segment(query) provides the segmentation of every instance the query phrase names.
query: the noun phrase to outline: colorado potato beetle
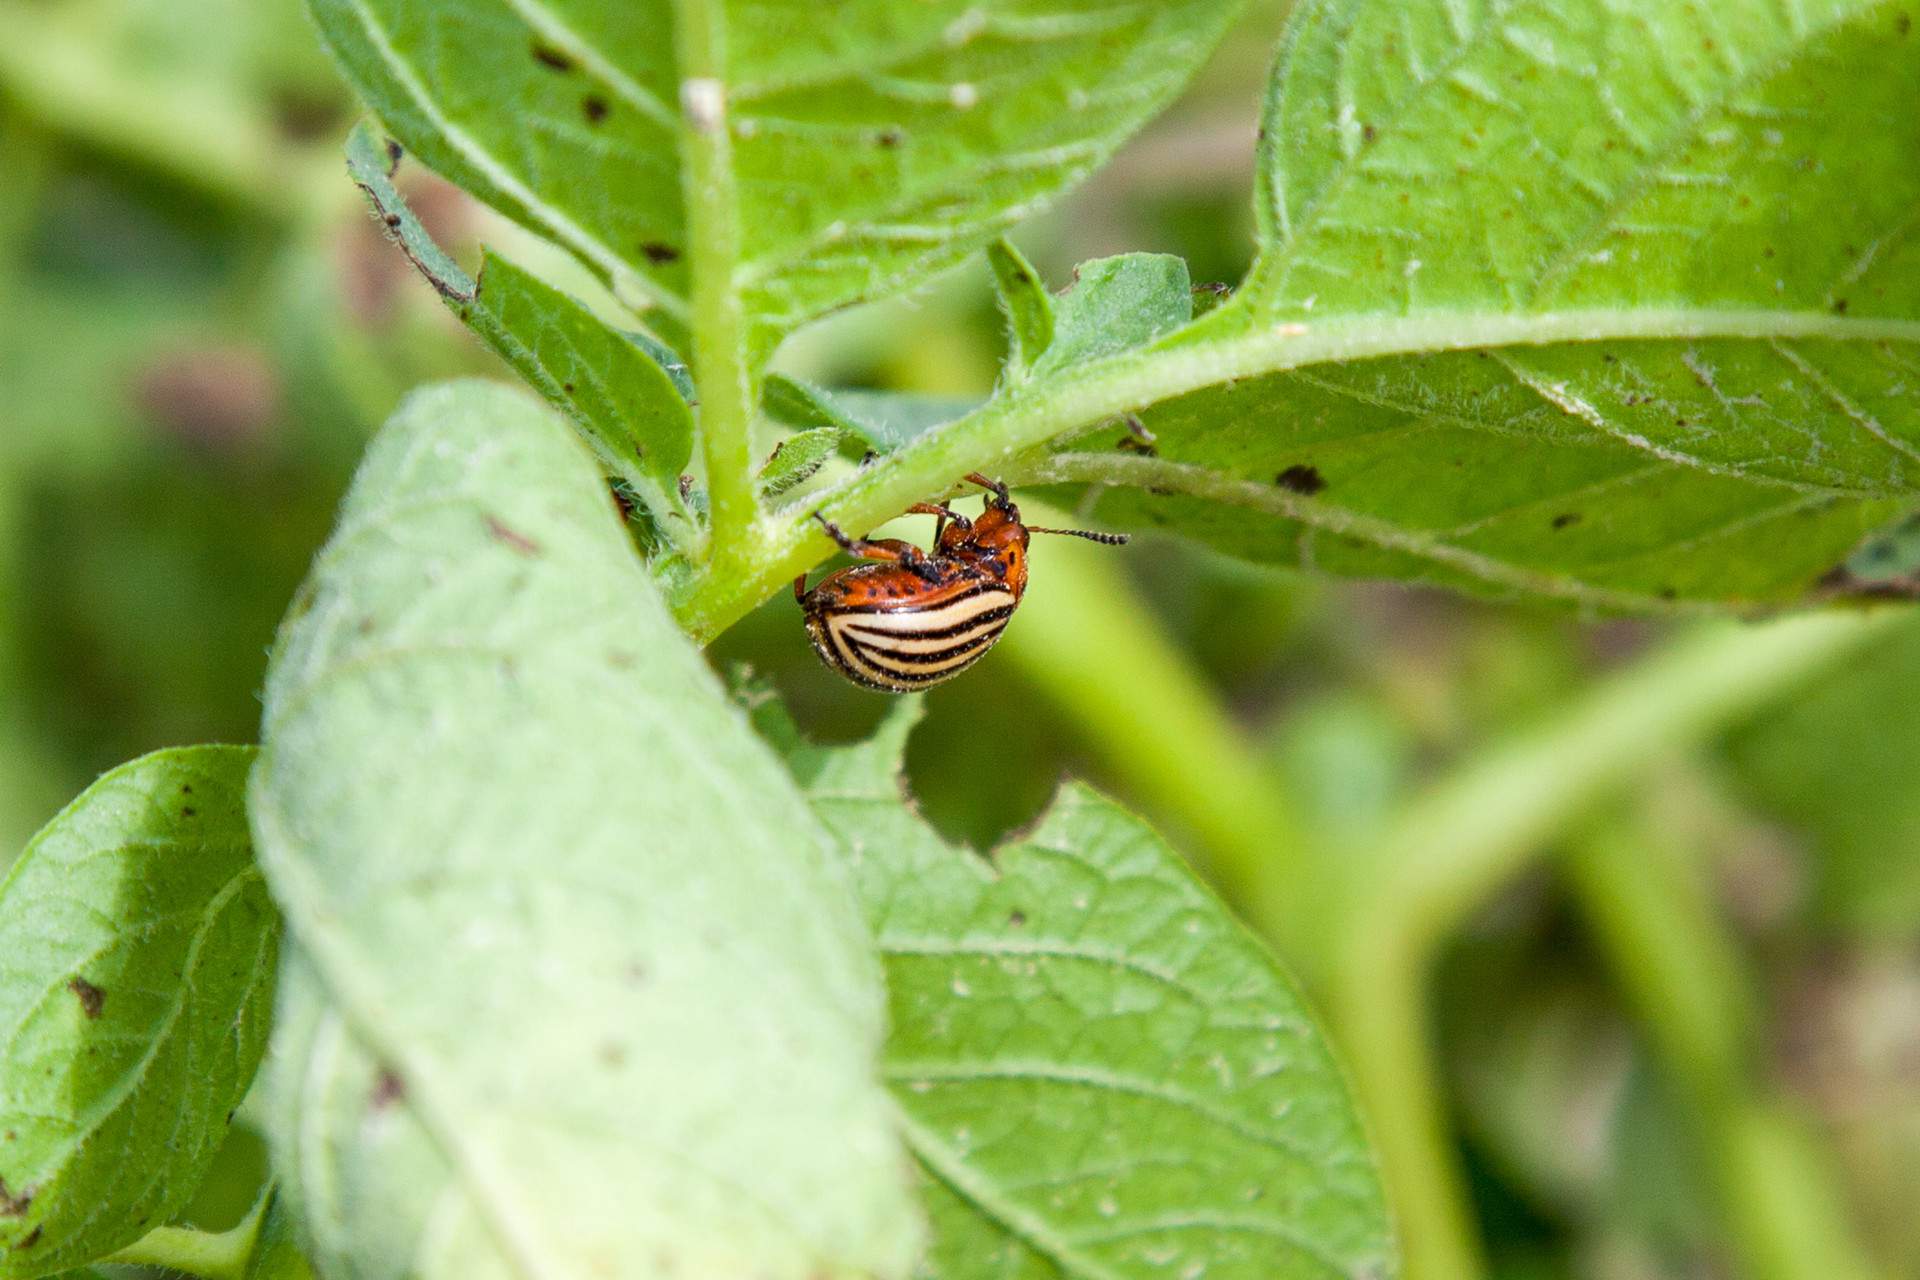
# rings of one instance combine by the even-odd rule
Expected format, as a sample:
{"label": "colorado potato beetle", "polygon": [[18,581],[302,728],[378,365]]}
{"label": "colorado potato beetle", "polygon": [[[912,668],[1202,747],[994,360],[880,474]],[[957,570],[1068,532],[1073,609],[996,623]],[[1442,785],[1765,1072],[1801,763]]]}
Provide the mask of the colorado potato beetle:
{"label": "colorado potato beetle", "polygon": [[1066,534],[1110,545],[1125,544],[1127,535],[1025,526],[1005,484],[972,472],[966,479],[991,493],[983,513],[972,521],[941,504],[917,503],[908,512],[938,517],[931,553],[903,540],[853,538],[816,513],[827,534],[848,554],[873,562],[836,570],[808,591],[804,574],[794,581],[794,595],[802,608],[812,645],[825,664],[859,686],[883,692],[912,692],[953,678],[980,658],[997,640],[1024,594],[1027,578],[1026,552],[1030,533]]}

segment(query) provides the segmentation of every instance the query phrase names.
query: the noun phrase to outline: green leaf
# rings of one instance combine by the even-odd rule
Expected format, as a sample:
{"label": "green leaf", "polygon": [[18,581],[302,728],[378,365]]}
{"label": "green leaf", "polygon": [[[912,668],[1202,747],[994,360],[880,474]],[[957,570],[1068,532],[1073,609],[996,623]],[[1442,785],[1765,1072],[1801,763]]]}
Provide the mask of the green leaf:
{"label": "green leaf", "polygon": [[985,860],[942,842],[903,801],[898,769],[919,703],[905,702],[866,744],[827,750],[802,743],[776,703],[750,694],[761,729],[785,751],[820,815],[842,841],[886,963],[893,1016],[885,1067],[921,1170],[935,1237],[924,1276],[1059,1275],[1118,1277],[1389,1275],[1394,1252],[1380,1182],[1340,1074],[1309,1012],[1267,953],[1144,824],[1087,789],[1070,785],[1035,830]]}
{"label": "green leaf", "polygon": [[[962,258],[1102,163],[1127,135],[1165,106],[1206,57],[1240,6],[1240,0],[1176,0],[1133,6],[1036,6],[1017,0],[844,0],[827,19],[806,0],[737,0],[690,7],[654,0],[613,9],[585,0],[467,0],[426,6],[404,0],[308,0],[323,35],[362,94],[406,147],[467,190],[575,253],[629,301],[648,299],[685,318],[696,239],[687,206],[697,195],[683,165],[683,137],[720,138],[716,179],[736,192],[738,265],[731,284],[760,327],[780,333],[833,308],[910,288]],[[724,50],[723,66],[682,65],[678,52],[698,47]]]}
{"label": "green leaf", "polygon": [[1192,288],[1185,262],[1165,254],[1133,253],[1086,262],[1076,269],[1074,285],[1058,300],[1053,340],[1035,365],[1035,374],[1041,375],[1145,345],[1185,325],[1192,317]]}
{"label": "green leaf", "polygon": [[197,746],[156,752],[105,774],[33,839],[0,888],[0,937],[7,941],[0,977],[0,1099],[0,1276],[35,1276],[89,1263],[131,1242],[187,1205],[207,1171],[265,1049],[279,921],[253,863],[242,798],[250,748]]}
{"label": "green leaf", "polygon": [[1051,473],[1142,486],[1101,503],[1103,519],[1182,530],[1242,555],[1350,574],[1409,577],[1498,592],[1551,595],[1601,608],[1659,608],[1674,600],[1759,604],[1800,598],[1867,535],[1913,507],[1920,491],[1920,215],[1920,38],[1902,1],[1846,0],[1682,6],[1659,0],[1577,0],[1551,5],[1312,0],[1295,10],[1274,77],[1261,148],[1261,256],[1246,285],[1154,371],[1138,367],[1159,458],[1076,457]]}
{"label": "green leaf", "polygon": [[1009,240],[1001,239],[988,246],[988,260],[995,277],[997,297],[1008,326],[1010,340],[1009,371],[1017,377],[1033,366],[1053,341],[1055,329],[1053,301],[1035,269]]}
{"label": "green leaf", "polygon": [[797,432],[781,441],[763,465],[758,476],[758,484],[763,495],[770,498],[777,497],[812,478],[837,451],[845,432],[836,425]]}
{"label": "green leaf", "polygon": [[391,180],[400,156],[364,123],[348,139],[348,168],[403,252],[468,327],[583,432],[608,471],[634,488],[669,536],[681,542],[692,534],[690,519],[678,498],[678,479],[692,456],[694,421],[688,402],[691,386],[685,366],[661,344],[609,326],[575,300],[494,253],[487,253],[477,282],[437,245],[403,200]]}
{"label": "green leaf", "polygon": [[[277,645],[265,695],[265,741],[250,793],[258,850],[302,957],[285,983],[273,1092],[311,1100],[311,1108],[274,1106],[274,1157],[325,1274],[577,1276],[899,1276],[916,1254],[915,1214],[874,1063],[883,1021],[879,977],[843,876],[791,781],[729,704],[697,652],[677,632],[630,548],[588,457],[558,421],[518,393],[471,382],[417,392],[377,438]],[[384,1159],[400,1121],[419,1130],[420,1158]],[[455,1248],[449,1224],[474,1224]]]}

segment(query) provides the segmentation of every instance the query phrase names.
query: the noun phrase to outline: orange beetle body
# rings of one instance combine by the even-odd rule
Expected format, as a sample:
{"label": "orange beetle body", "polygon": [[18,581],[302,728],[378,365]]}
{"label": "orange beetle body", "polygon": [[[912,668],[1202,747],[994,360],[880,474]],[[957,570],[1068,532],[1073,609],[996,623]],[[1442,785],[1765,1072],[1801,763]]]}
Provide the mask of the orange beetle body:
{"label": "orange beetle body", "polygon": [[917,504],[910,511],[937,515],[941,521],[931,554],[898,539],[855,540],[822,519],[830,536],[850,553],[875,562],[837,570],[808,591],[804,574],[793,583],[813,646],[825,664],[860,686],[884,692],[912,692],[952,678],[976,662],[997,640],[1026,591],[1029,532],[1067,532],[1109,543],[1125,542],[1125,536],[1028,529],[1003,486],[975,475],[968,478],[995,492],[983,513],[973,521],[937,505]]}

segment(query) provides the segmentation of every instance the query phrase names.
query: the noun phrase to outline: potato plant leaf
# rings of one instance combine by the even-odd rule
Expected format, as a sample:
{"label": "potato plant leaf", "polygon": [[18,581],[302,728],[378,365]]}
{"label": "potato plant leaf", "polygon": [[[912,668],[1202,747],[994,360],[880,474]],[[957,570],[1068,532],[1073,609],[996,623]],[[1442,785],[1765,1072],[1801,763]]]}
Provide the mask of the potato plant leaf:
{"label": "potato plant leaf", "polygon": [[[875,1066],[883,1013],[878,973],[844,873],[790,778],[748,728],[661,605],[585,451],[547,411],[501,386],[466,382],[417,392],[374,441],[330,540],[285,624],[268,673],[262,750],[249,794],[259,856],[297,944],[276,1036],[273,1093],[308,1105],[270,1107],[274,1153],[324,1273],[434,1277],[901,1276],[917,1253],[917,1217]],[[406,1140],[407,1161],[381,1159],[381,1143]]]}
{"label": "potato plant leaf", "polygon": [[265,1046],[280,926],[253,861],[243,800],[250,747],[192,747],[161,751],[121,766],[100,778],[34,838],[0,887],[0,934],[8,943],[0,968],[0,1277],[39,1276],[90,1263],[163,1224],[192,1198],[227,1133],[230,1114],[248,1088]]}
{"label": "potato plant leaf", "polygon": [[830,749],[805,744],[768,693],[748,691],[758,724],[787,755],[819,815],[840,838],[885,961],[893,1011],[885,1068],[921,1171],[935,1238],[921,1270],[929,1278],[992,1275],[1112,1277],[1382,1277],[1392,1272],[1393,1248],[1380,1182],[1340,1074],[1312,1017],[1270,957],[1146,825],[1086,788],[1069,785],[1037,828],[985,859],[945,843],[902,800],[899,763],[919,706],[904,703],[866,744]]}
{"label": "potato plant leaf", "polygon": [[1192,289],[1185,261],[1166,254],[1133,253],[1085,262],[1076,269],[1073,285],[1056,301],[1052,340],[1034,362],[1035,373],[1042,376],[1080,363],[1145,345],[1185,325],[1192,317]]}
{"label": "potato plant leaf", "polygon": [[1271,87],[1260,156],[1261,257],[1233,301],[1136,367],[1159,457],[1108,457],[1078,446],[1050,474],[1138,487],[1108,492],[1099,514],[1130,525],[1179,529],[1251,558],[1566,599],[1599,608],[1661,608],[1676,600],[1756,605],[1801,598],[1861,540],[1920,502],[1920,129],[1920,41],[1907,0],[1816,0],[1679,6],[1660,0],[1570,0],[1555,4],[1308,0],[1294,12]]}
{"label": "potato plant leaf", "polygon": [[1021,378],[1038,361],[1054,338],[1055,321],[1053,301],[1037,271],[1010,241],[1002,238],[988,247],[988,261],[994,275],[998,300],[1007,322],[1009,341],[1008,373],[1012,378]]}
{"label": "potato plant leaf", "polygon": [[760,470],[757,480],[762,494],[769,498],[776,498],[812,478],[837,451],[845,433],[839,426],[828,426],[801,431],[787,437],[777,445]]}
{"label": "potato plant leaf", "polygon": [[[405,146],[459,185],[573,252],[631,302],[650,299],[678,317],[687,313],[693,238],[680,140],[691,125],[723,124],[728,158],[722,178],[737,192],[738,260],[733,286],[761,329],[778,333],[837,306],[910,288],[974,250],[1095,167],[1176,93],[1216,44],[1242,0],[1182,0],[1104,7],[1037,5],[1019,0],[845,0],[826,19],[811,0],[715,0],[690,35],[675,4],[652,0],[612,8],[585,0],[308,0],[322,33],[356,87]],[[724,48],[722,67],[688,69],[680,51],[698,35]]]}
{"label": "potato plant leaf", "polygon": [[678,496],[678,478],[690,460],[695,435],[686,365],[659,343],[609,326],[580,303],[490,250],[475,281],[433,240],[392,183],[399,154],[364,123],[351,134],[347,149],[349,170],[404,253],[457,316],[502,359],[583,432],[607,471],[636,492],[667,536],[681,542],[692,534],[691,520]]}

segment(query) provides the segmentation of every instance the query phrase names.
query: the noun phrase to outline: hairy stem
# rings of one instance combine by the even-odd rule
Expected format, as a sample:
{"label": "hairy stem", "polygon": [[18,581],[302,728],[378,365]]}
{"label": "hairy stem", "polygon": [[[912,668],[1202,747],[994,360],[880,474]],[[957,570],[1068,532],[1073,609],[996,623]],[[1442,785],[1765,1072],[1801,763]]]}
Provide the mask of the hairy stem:
{"label": "hairy stem", "polygon": [[[847,529],[875,528],[916,502],[946,490],[969,470],[1003,471],[1029,451],[1072,429],[1214,384],[1295,368],[1398,354],[1569,342],[1694,337],[1826,338],[1846,340],[1920,340],[1920,321],[1841,318],[1824,312],[1639,309],[1524,314],[1504,312],[1354,317],[1313,325],[1291,322],[1213,336],[1234,318],[1220,311],[1150,352],[1128,352],[1076,366],[1056,376],[1010,389],[965,417],[916,439],[822,498],[818,510]],[[807,512],[774,528],[757,555],[736,571],[710,573],[676,604],[682,625],[701,643],[724,630],[783,584],[823,560],[833,549]]]}
{"label": "hairy stem", "polygon": [[1715,624],[1702,627],[1630,669],[1604,680],[1547,723],[1496,744],[1440,780],[1404,809],[1390,834],[1363,864],[1373,869],[1343,922],[1344,942],[1332,972],[1332,1008],[1364,1109],[1373,1120],[1387,1181],[1401,1220],[1409,1280],[1442,1280],[1479,1272],[1478,1247],[1449,1141],[1426,1028],[1425,983],[1436,950],[1466,915],[1592,805],[1661,760],[1761,705],[1905,619],[1903,610],[1863,615],[1809,615],[1758,626]]}
{"label": "hairy stem", "polygon": [[1718,914],[1699,859],[1689,859],[1673,834],[1645,815],[1595,826],[1570,844],[1563,865],[1580,908],[1652,1044],[1654,1054],[1676,1086],[1715,1183],[1730,1244],[1751,1280],[1870,1280],[1874,1267],[1849,1231],[1842,1197],[1809,1132],[1759,1084],[1754,1001],[1737,943]]}
{"label": "hairy stem", "polygon": [[[1306,844],[1276,775],[1257,764],[1258,753],[1187,659],[1160,627],[1111,550],[1063,538],[1048,542],[1040,571],[1045,579],[1027,597],[1002,646],[1031,682],[1065,711],[1108,768],[1121,777],[1148,808],[1193,832],[1200,847],[1200,868],[1253,923],[1286,951],[1302,936],[1292,912],[1308,862]],[[1066,524],[1068,517],[1023,501],[1027,517],[1049,525]]]}
{"label": "hairy stem", "polygon": [[758,559],[759,509],[754,489],[750,433],[755,399],[745,320],[733,278],[739,254],[738,215],[727,113],[722,6],[709,0],[677,0],[677,45],[681,71],[681,134],[688,222],[692,352],[700,396],[699,417],[711,510],[711,577],[733,578]]}

